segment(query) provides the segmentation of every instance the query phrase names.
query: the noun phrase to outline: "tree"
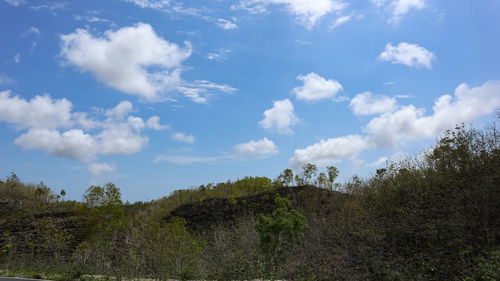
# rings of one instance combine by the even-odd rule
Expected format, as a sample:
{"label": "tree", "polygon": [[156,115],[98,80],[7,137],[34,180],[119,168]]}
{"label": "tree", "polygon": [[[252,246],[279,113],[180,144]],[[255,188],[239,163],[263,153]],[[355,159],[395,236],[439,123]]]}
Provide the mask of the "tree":
{"label": "tree", "polygon": [[336,167],[332,166],[328,166],[326,167],[328,175],[328,180],[330,189],[333,189],[333,184],[335,180],[338,176],[339,175],[339,171]]}
{"label": "tree", "polygon": [[318,176],[316,180],[316,184],[318,187],[325,188],[329,185],[329,182],[327,177],[325,173],[323,172],[321,172]]}
{"label": "tree", "polygon": [[282,261],[284,254],[304,238],[307,225],[303,216],[295,210],[289,208],[290,202],[285,198],[283,198],[278,195],[275,199],[275,208],[270,218],[260,214],[256,223],[255,228],[259,236],[259,246],[265,257],[266,263],[266,270],[272,279],[277,273],[276,271]]}
{"label": "tree", "polygon": [[280,185],[285,186],[290,186],[293,184],[294,178],[293,171],[290,169],[286,169],[278,176],[277,181]]}
{"label": "tree", "polygon": [[303,180],[305,184],[310,184],[310,180],[315,176],[316,176],[317,169],[316,165],[310,163],[306,163],[308,164],[303,165],[302,170],[303,168]]}
{"label": "tree", "polygon": [[61,197],[63,201],[66,194],[66,192],[63,188],[60,192],[60,199]]}

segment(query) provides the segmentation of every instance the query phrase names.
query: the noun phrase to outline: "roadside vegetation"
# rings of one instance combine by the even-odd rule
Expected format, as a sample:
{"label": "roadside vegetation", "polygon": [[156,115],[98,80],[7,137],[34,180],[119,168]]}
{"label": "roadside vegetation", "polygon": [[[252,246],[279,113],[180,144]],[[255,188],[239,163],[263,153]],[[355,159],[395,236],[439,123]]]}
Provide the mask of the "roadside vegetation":
{"label": "roadside vegetation", "polygon": [[285,170],[273,180],[265,177],[249,177],[232,182],[203,185],[197,188],[176,191],[166,197],[149,202],[123,203],[119,188],[112,183],[89,187],[83,194],[81,202],[64,200],[65,190],[56,193],[44,184],[25,184],[13,173],[0,182],[0,274],[20,275],[65,280],[90,278],[85,276],[99,275],[119,279],[150,278],[160,280],[174,279],[227,280],[277,279],[296,280],[500,280],[500,137],[494,127],[483,131],[461,126],[446,132],[433,146],[416,157],[390,163],[370,177],[362,179],[356,176],[344,183],[335,182],[340,170],[330,165],[320,172],[314,164],[306,164],[296,176],[290,168]]}

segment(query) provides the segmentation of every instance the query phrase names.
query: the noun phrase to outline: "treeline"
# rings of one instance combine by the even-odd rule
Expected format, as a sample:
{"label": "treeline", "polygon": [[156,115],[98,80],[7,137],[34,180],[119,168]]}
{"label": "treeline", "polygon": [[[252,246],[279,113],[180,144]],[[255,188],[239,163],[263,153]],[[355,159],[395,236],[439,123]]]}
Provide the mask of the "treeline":
{"label": "treeline", "polygon": [[[194,189],[176,191],[168,196],[155,201],[124,204],[118,187],[111,183],[104,186],[91,186],[84,194],[81,202],[63,201],[64,193],[55,194],[43,184],[26,186],[13,174],[0,183],[0,244],[1,250],[0,267],[16,272],[57,273],[62,280],[83,278],[83,274],[96,274],[119,278],[192,279],[215,280],[248,280],[259,278],[297,280],[500,280],[500,146],[498,132],[494,129],[483,131],[459,127],[447,132],[434,146],[416,157],[389,164],[370,178],[362,179],[356,176],[342,184],[334,183],[339,171],[333,166],[326,167],[325,171],[319,171],[315,165],[306,164],[297,176],[288,168],[273,180],[261,177],[244,179],[233,182],[203,185]],[[248,212],[229,223],[223,220],[202,231],[187,230],[185,218],[168,215],[181,207],[211,212],[213,198],[223,200],[240,208],[245,208],[246,201],[263,194],[261,204],[272,204],[271,212],[263,214]]]}

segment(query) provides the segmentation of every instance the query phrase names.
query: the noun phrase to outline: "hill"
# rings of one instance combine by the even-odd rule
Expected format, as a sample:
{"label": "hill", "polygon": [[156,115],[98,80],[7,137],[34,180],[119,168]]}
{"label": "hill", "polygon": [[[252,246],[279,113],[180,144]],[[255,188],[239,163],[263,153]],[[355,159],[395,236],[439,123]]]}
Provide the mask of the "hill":
{"label": "hill", "polygon": [[333,184],[338,171],[329,166],[326,173],[317,173],[316,166],[310,164],[295,178],[288,168],[273,181],[266,178],[246,178],[233,182],[203,185],[195,189],[177,191],[156,201],[122,204],[120,189],[111,183],[104,186],[91,186],[84,194],[82,202],[68,202],[54,194],[44,185],[25,185],[13,174],[0,184],[1,268],[13,270],[63,274],[61,279],[77,278],[84,273],[133,278],[138,277],[219,280],[247,280],[261,277],[294,280],[498,280],[500,276],[500,157],[499,137],[496,131],[484,132],[460,127],[444,135],[435,146],[416,158],[388,164],[386,168],[377,170],[375,176],[365,179],[355,177],[342,184]]}

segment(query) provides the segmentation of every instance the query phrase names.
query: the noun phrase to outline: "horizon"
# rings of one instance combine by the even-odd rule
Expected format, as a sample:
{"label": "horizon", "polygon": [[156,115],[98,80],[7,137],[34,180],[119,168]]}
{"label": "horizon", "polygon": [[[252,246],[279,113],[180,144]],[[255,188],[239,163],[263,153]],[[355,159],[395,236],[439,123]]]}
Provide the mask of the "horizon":
{"label": "horizon", "polygon": [[124,202],[147,201],[161,198],[176,190],[252,176],[264,176],[273,179],[286,168],[300,169],[303,164],[314,163],[321,171],[328,164],[340,169],[339,182],[356,175],[369,176],[388,161],[414,155],[433,144],[444,131],[463,123],[479,127],[491,122],[492,114],[500,108],[500,22],[498,1],[375,0],[356,1],[342,0],[251,0],[217,1],[123,0],[72,2],[0,0],[0,17],[3,42],[0,46],[0,137],[1,178],[15,172],[23,182],[37,183],[42,181],[55,191],[66,190],[66,200],[79,200],[89,186],[113,182],[121,189]]}

